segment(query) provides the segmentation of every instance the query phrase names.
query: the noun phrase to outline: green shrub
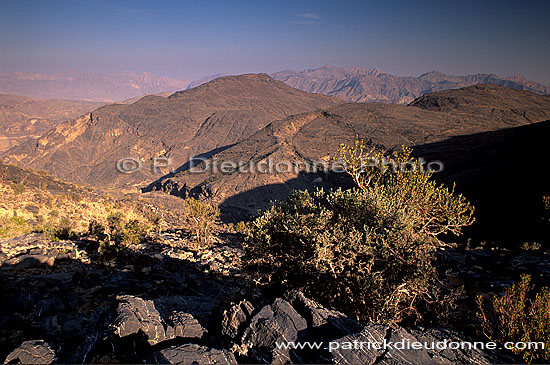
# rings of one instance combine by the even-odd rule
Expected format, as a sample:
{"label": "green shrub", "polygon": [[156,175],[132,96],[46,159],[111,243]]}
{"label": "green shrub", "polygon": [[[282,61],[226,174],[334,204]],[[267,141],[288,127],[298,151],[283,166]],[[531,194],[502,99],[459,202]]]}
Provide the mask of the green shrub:
{"label": "green shrub", "polygon": [[[351,150],[350,146],[342,146],[340,152],[348,161],[347,170],[354,178],[359,188],[327,192],[319,189],[313,193],[302,191],[294,192],[285,203],[275,203],[252,222],[245,248],[247,265],[256,268],[264,280],[288,287],[298,288],[325,304],[338,308],[353,315],[360,320],[389,323],[398,323],[406,319],[415,321],[421,318],[422,314],[439,306],[443,294],[439,289],[436,273],[432,260],[434,251],[443,244],[438,237],[447,233],[461,234],[461,227],[471,224],[473,209],[462,196],[432,182],[429,173],[384,169],[373,171],[355,169],[367,155],[364,150]],[[410,149],[391,155],[391,161],[419,163],[410,157]]]}
{"label": "green shrub", "polygon": [[35,228],[35,232],[42,232],[48,240],[54,241],[76,239],[81,236],[75,230],[75,226],[74,221],[67,217],[63,217],[58,220],[57,215],[53,217],[50,215],[49,219],[39,226]]}
{"label": "green shrub", "polygon": [[245,234],[248,232],[248,228],[247,224],[243,221],[238,221],[234,226],[234,230],[239,233]]}
{"label": "green shrub", "polygon": [[479,309],[478,316],[481,320],[482,332],[489,339],[503,344],[507,342],[544,342],[544,348],[527,348],[523,350],[513,349],[514,353],[521,355],[526,362],[550,361],[550,287],[544,287],[532,297],[533,286],[529,275],[522,275],[520,281],[507,288],[503,296],[493,295],[488,304],[480,295],[477,299]]}
{"label": "green shrub", "polygon": [[[121,212],[113,212],[107,218],[107,229],[102,228],[102,226],[97,224],[91,226],[92,234],[98,236],[106,236],[103,240],[107,239],[107,240],[117,244],[136,244],[145,241],[151,228],[135,219],[127,220],[126,216]],[[103,229],[102,233],[98,233]]]}
{"label": "green shrub", "polygon": [[209,244],[212,240],[214,236],[213,231],[216,225],[216,222],[220,214],[219,208],[207,202],[200,201],[193,198],[186,199],[185,209],[186,217],[190,226],[191,232],[196,242],[200,244]]}
{"label": "green shrub", "polygon": [[16,195],[18,195],[22,193],[26,190],[26,186],[22,183],[13,183],[10,185],[13,191]]}
{"label": "green shrub", "polygon": [[127,222],[124,228],[123,233],[124,235],[122,241],[125,244],[136,244],[146,241],[149,230],[149,227],[135,219]]}
{"label": "green shrub", "polygon": [[98,248],[98,252],[104,260],[112,261],[116,261],[123,257],[128,245],[141,243],[147,240],[150,232],[152,228],[149,226],[135,219],[127,220],[127,217],[121,212],[114,212],[109,215],[106,220],[106,225],[94,220],[89,223],[88,230],[88,235],[94,237],[99,244]]}
{"label": "green shrub", "polygon": [[26,234],[31,231],[31,227],[22,217],[16,216],[6,217],[8,216],[0,216],[0,238],[11,238]]}

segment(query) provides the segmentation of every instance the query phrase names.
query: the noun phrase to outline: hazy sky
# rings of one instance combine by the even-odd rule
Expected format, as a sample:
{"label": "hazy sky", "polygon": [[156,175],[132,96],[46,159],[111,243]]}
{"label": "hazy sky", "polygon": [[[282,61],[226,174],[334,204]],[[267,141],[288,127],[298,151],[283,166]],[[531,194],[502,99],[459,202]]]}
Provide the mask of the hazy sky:
{"label": "hazy sky", "polygon": [[490,73],[506,76],[520,73],[530,79],[550,84],[550,1],[448,1],[444,0],[424,1],[285,1],[279,0],[229,1],[200,1],[36,0],[0,0],[0,71],[56,73],[72,69],[87,72],[147,71],[157,75],[190,80],[217,73],[273,72],[286,69],[304,69],[324,65],[377,67],[386,72],[399,75],[417,75],[434,69],[449,74]]}

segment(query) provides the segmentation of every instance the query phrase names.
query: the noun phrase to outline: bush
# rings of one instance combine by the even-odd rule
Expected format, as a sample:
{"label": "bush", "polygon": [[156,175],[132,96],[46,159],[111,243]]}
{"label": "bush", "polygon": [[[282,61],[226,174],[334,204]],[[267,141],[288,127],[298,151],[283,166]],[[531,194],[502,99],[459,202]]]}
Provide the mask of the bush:
{"label": "bush", "polygon": [[507,288],[503,296],[494,295],[488,304],[480,295],[477,299],[479,309],[478,316],[482,321],[482,333],[492,341],[503,343],[508,342],[544,342],[544,348],[532,349],[527,348],[523,350],[513,349],[514,353],[521,355],[526,362],[539,361],[550,361],[550,288],[544,287],[530,299],[533,289],[530,275],[522,275],[520,281]]}
{"label": "bush", "polygon": [[248,232],[248,228],[246,223],[244,221],[240,221],[235,224],[234,229],[237,233],[245,234]]}
{"label": "bush", "polygon": [[22,183],[13,183],[10,185],[15,195],[17,195],[21,194],[26,191],[26,186]]}
{"label": "bush", "polygon": [[44,223],[35,229],[35,231],[44,233],[45,237],[50,240],[54,241],[76,239],[81,236],[75,230],[75,224],[72,220],[67,217],[65,217],[58,219],[57,215],[53,216],[50,216],[48,220]]}
{"label": "bush", "polygon": [[135,219],[127,220],[126,216],[121,212],[113,212],[107,218],[107,228],[103,227],[100,223],[94,221],[90,223],[89,230],[90,235],[95,235],[101,241],[108,241],[117,244],[136,244],[145,241],[151,228]]}
{"label": "bush", "polygon": [[94,220],[89,223],[88,230],[88,235],[95,237],[99,244],[98,248],[98,252],[103,259],[111,261],[116,261],[123,257],[128,245],[141,243],[147,240],[152,227],[135,219],[128,220],[125,214],[121,212],[114,212],[109,215],[106,220],[106,225]]}
{"label": "bush", "polygon": [[220,213],[219,208],[207,202],[200,201],[193,198],[187,198],[185,206],[186,217],[189,223],[193,237],[198,244],[207,244],[211,242],[214,236],[213,231]]}
{"label": "bush", "polygon": [[[472,223],[473,209],[463,197],[429,180],[431,173],[385,169],[364,170],[355,169],[367,155],[361,142],[354,147],[342,146],[339,153],[347,160],[347,171],[353,177],[359,187],[347,190],[338,189],[327,193],[323,190],[294,192],[285,203],[275,203],[252,222],[245,248],[247,265],[256,267],[263,278],[291,288],[299,288],[326,305],[333,306],[354,315],[357,319],[392,324],[408,319],[414,321],[420,319],[423,313],[440,305],[443,293],[438,289],[436,272],[432,262],[433,252],[443,244],[438,238],[442,234],[451,233],[460,234],[462,227]],[[397,163],[408,162],[411,166],[420,163],[410,157],[410,149],[400,153],[393,153],[390,160]]]}
{"label": "bush", "polygon": [[0,238],[11,238],[25,234],[31,232],[31,227],[22,217],[14,216],[9,217],[5,216],[0,216]]}

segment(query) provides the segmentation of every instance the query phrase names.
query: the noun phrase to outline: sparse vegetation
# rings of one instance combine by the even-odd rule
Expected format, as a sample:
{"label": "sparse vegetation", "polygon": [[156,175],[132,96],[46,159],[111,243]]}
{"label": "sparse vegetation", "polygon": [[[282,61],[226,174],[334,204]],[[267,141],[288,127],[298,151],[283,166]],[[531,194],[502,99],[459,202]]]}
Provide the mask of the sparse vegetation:
{"label": "sparse vegetation", "polygon": [[248,231],[248,226],[245,222],[241,221],[240,221],[236,223],[234,227],[235,231],[239,233],[246,234]]}
{"label": "sparse vegetation", "polygon": [[535,250],[533,251],[539,250],[542,248],[541,244],[537,242],[523,242],[521,246],[522,249],[525,250]]}
{"label": "sparse vegetation", "polygon": [[373,149],[368,150],[360,140],[355,146],[341,146],[339,154],[347,164],[346,170],[353,178],[359,187],[348,190],[296,192],[284,203],[275,203],[252,222],[249,238],[245,246],[248,264],[257,268],[262,278],[269,282],[300,289],[324,303],[352,314],[360,320],[389,323],[398,323],[406,320],[417,321],[427,312],[446,302],[442,297],[445,293],[440,290],[432,258],[434,252],[443,244],[438,237],[448,233],[460,234],[462,228],[473,222],[473,207],[460,195],[430,180],[431,173],[419,171],[419,162],[410,156],[411,151],[407,149],[389,156],[390,161],[399,165],[405,163],[410,167],[407,171],[376,166],[365,170],[362,165],[363,159],[375,156],[380,159],[386,155]]}
{"label": "sparse vegetation", "polygon": [[21,217],[17,216],[13,216],[9,217],[4,215],[5,216],[0,216],[0,238],[10,238],[18,236],[30,232],[31,226]]}
{"label": "sparse vegetation", "polygon": [[[29,170],[23,170],[10,166],[4,166],[0,171],[2,178],[0,182],[0,194],[3,198],[3,203],[0,209],[0,237],[9,238],[25,234],[32,231],[44,233],[45,237],[52,241],[75,239],[90,235],[97,237],[99,226],[104,227],[107,235],[98,241],[103,242],[104,238],[108,238],[106,242],[115,242],[122,245],[142,242],[154,228],[159,233],[163,225],[162,212],[155,208],[155,212],[150,211],[151,207],[139,204],[135,201],[116,200],[108,195],[95,194],[83,188],[60,182],[45,173],[37,174]],[[21,177],[26,183],[14,183],[13,179]],[[53,190],[44,190],[42,186],[53,186]],[[91,234],[90,226],[97,227]]]}
{"label": "sparse vegetation", "polygon": [[71,218],[65,217],[59,218],[59,213],[55,209],[52,213],[47,221],[41,225],[35,228],[35,231],[44,233],[45,236],[50,240],[55,241],[62,240],[75,239],[82,235],[81,233],[76,231],[75,222],[70,219]]}
{"label": "sparse vegetation", "polygon": [[11,186],[11,188],[16,195],[18,195],[24,192],[26,189],[25,185],[22,183],[12,183]]}
{"label": "sparse vegetation", "polygon": [[[531,275],[522,275],[520,281],[507,288],[504,295],[494,295],[489,300],[485,300],[480,296],[476,297],[479,309],[478,316],[482,322],[482,332],[489,339],[503,344],[507,342],[521,342],[525,343],[534,342],[539,342],[538,348],[528,347],[522,350],[516,348],[512,350],[517,354],[521,355],[526,362],[547,362],[550,358],[550,287],[543,287],[538,293],[533,293],[534,287],[531,283]],[[544,342],[544,349],[539,343]]]}
{"label": "sparse vegetation", "polygon": [[201,201],[193,198],[187,198],[185,207],[186,217],[189,223],[192,235],[196,243],[204,245],[210,243],[214,236],[213,231],[220,213],[219,208],[205,201]]}

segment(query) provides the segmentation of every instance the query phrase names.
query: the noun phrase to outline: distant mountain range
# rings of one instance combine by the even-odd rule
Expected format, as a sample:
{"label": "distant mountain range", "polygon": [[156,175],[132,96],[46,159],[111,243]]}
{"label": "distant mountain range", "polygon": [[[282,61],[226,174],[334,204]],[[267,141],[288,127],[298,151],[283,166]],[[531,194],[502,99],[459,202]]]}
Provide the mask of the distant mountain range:
{"label": "distant mountain range", "polygon": [[495,84],[519,90],[525,90],[544,95],[550,94],[550,87],[537,82],[529,81],[520,75],[502,78],[494,74],[480,74],[461,76],[446,75],[435,71],[426,73],[417,77],[409,76],[393,76],[375,68],[340,68],[332,66],[324,66],[319,68],[296,71],[283,71],[272,74],[273,78],[284,82],[293,87],[304,91],[339,97],[349,101],[360,102],[379,102],[401,104],[408,104],[421,95],[444,90],[459,88],[481,83],[486,84]]}
{"label": "distant mountain range", "polygon": [[[446,75],[435,71],[416,76],[396,76],[388,74],[376,68],[363,68],[359,67],[343,68],[332,66],[325,66],[317,68],[298,71],[281,71],[270,75],[275,79],[283,82],[292,87],[306,92],[338,97],[348,101],[359,102],[378,102],[400,104],[408,104],[418,97],[433,92],[459,88],[481,83],[494,84],[544,95],[550,94],[550,87],[543,84],[527,80],[521,75],[506,77],[500,77],[494,74],[480,74],[461,76]],[[53,75],[21,73],[0,73],[0,93],[23,95],[40,99],[86,100],[106,102],[117,102],[128,99],[136,100],[145,95],[173,92],[193,88],[226,75],[220,73],[204,77],[192,82],[161,77],[148,73],[139,74],[129,71],[111,74],[85,73],[73,71]]]}
{"label": "distant mountain range", "polygon": [[84,73],[73,71],[63,73],[53,75],[21,73],[0,73],[0,93],[23,95],[34,98],[43,99],[85,100],[107,102],[118,101],[163,92],[173,92],[185,89],[189,82],[184,80],[177,80],[155,76],[149,73],[138,74],[130,71],[110,74]]}

